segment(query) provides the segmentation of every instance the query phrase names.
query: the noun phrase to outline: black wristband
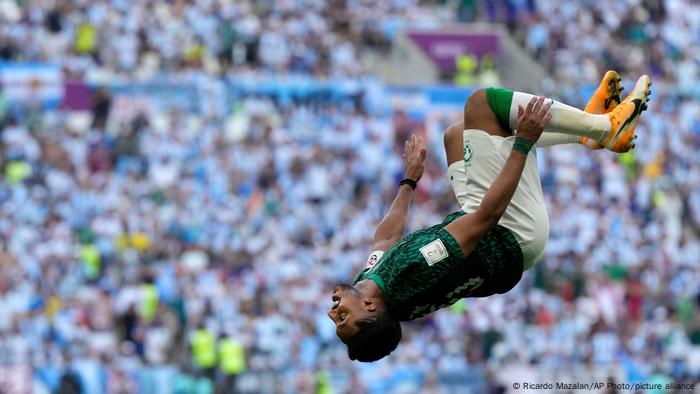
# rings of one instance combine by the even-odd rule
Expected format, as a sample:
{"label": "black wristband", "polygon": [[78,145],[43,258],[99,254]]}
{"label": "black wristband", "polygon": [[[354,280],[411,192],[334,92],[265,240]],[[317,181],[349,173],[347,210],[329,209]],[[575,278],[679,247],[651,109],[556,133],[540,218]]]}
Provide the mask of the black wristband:
{"label": "black wristband", "polygon": [[409,185],[414,191],[417,187],[417,182],[409,178],[405,178],[399,182],[399,186],[404,185],[404,184]]}

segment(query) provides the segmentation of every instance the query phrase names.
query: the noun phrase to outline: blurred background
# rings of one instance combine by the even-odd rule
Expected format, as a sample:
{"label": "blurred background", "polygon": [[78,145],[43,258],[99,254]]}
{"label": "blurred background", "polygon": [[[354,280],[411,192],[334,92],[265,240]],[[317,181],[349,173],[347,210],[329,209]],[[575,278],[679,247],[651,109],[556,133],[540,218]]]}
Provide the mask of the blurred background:
{"label": "blurred background", "polygon": [[[540,0],[157,0],[0,0],[0,393],[512,393],[512,382],[628,382],[691,383],[700,381],[700,49],[700,6],[693,0],[550,1]],[[425,318],[405,324],[403,342],[391,356],[374,364],[351,363],[326,314],[333,284],[351,281],[366,261],[374,228],[389,206],[402,175],[401,148],[412,132],[426,138],[430,158],[410,215],[410,230],[433,224],[458,208],[446,175],[441,133],[449,123],[460,120],[463,101],[479,86],[500,86],[550,96],[582,108],[608,68],[619,71],[629,92],[639,74],[651,74],[653,96],[639,126],[636,150],[621,155],[574,146],[559,146],[538,151],[552,229],[545,259],[526,273],[513,292],[484,299],[467,299]]]}

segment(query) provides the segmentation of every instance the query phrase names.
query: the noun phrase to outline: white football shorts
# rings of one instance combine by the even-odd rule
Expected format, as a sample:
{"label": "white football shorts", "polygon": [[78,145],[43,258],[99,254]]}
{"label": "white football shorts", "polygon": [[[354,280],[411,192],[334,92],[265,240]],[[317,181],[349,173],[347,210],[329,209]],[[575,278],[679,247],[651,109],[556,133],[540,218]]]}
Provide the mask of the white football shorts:
{"label": "white football shorts", "polygon": [[[516,136],[506,137],[494,136],[477,129],[464,130],[464,160],[453,163],[448,167],[448,175],[461,208],[466,213],[474,212],[479,206],[486,192],[499,174],[511,152]],[[536,149],[533,147],[529,154],[517,189],[510,203],[498,224],[504,226],[512,232],[522,248],[524,260],[524,270],[529,269],[543,257],[549,233],[549,222],[537,164]]]}

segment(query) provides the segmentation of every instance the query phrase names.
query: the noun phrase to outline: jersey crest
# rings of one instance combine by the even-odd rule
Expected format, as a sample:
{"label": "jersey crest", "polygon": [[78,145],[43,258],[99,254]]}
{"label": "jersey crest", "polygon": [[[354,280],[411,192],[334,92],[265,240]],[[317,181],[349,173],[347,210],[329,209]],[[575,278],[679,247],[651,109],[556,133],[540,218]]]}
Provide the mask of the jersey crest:
{"label": "jersey crest", "polygon": [[467,140],[464,144],[464,163],[465,167],[467,167],[471,166],[471,164],[473,157],[473,150],[471,146]]}
{"label": "jersey crest", "polygon": [[371,268],[375,266],[379,261],[384,253],[383,251],[373,251],[368,258],[365,268]]}

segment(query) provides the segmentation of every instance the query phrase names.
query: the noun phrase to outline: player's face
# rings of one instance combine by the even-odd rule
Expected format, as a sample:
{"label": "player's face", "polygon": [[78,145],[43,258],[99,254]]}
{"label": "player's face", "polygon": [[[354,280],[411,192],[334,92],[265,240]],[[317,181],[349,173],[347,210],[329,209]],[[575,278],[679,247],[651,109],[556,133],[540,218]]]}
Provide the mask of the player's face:
{"label": "player's face", "polygon": [[357,333],[358,328],[354,323],[355,320],[368,316],[369,312],[363,307],[362,298],[359,290],[350,285],[344,284],[340,284],[335,287],[332,297],[333,304],[327,313],[329,317],[336,325],[336,335],[342,340],[347,340]]}

